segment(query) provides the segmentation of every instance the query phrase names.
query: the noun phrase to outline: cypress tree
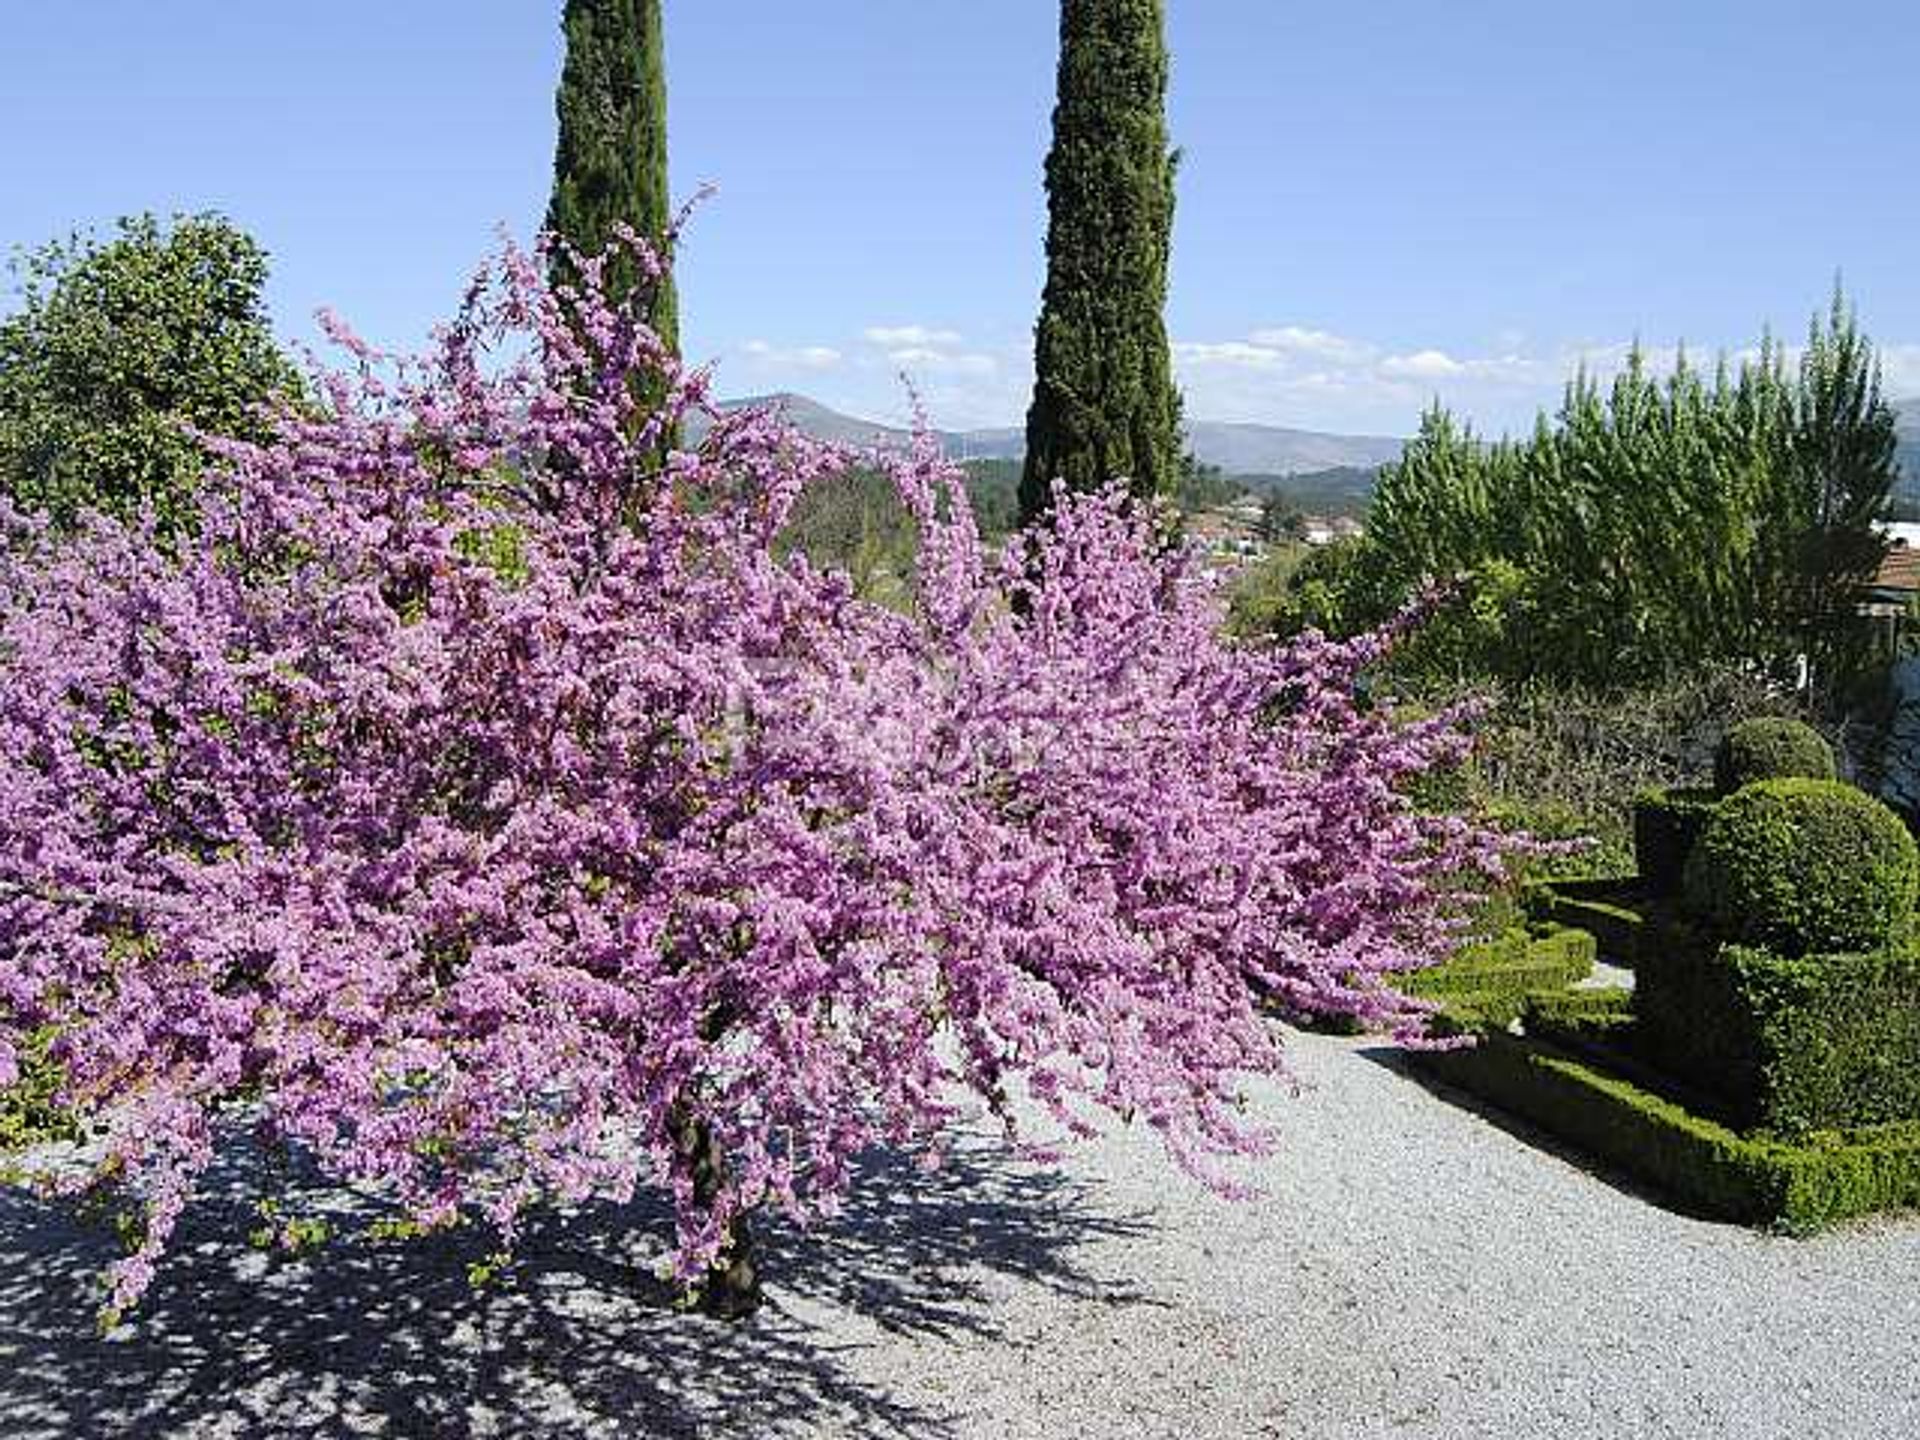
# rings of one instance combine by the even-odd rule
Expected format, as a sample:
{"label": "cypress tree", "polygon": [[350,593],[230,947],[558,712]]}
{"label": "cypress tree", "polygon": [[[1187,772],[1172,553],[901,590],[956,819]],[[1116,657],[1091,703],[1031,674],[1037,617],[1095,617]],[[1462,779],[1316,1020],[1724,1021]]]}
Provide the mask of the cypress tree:
{"label": "cypress tree", "polygon": [[1045,167],[1049,201],[1048,272],[1036,334],[1034,394],[1027,421],[1027,451],[1021,486],[1023,520],[1045,513],[1056,478],[1080,491],[1125,476],[1137,495],[1170,494],[1178,478],[1180,417],[1164,320],[1176,158],[1169,146],[1165,118],[1168,60],[1164,37],[1164,0],[1063,0],[1052,148]]}
{"label": "cypress tree", "polygon": [[[671,222],[667,169],[666,105],[661,0],[566,0],[563,23],[567,51],[557,99],[559,129],[553,189],[545,226],[587,257],[600,254],[614,238],[615,227],[623,223],[663,248]],[[649,309],[649,321],[671,349],[679,348],[676,294],[669,276],[661,283]],[[629,295],[639,278],[629,257],[620,257],[609,267],[607,278],[614,296]],[[565,257],[554,256],[553,279],[563,284],[576,278]]]}

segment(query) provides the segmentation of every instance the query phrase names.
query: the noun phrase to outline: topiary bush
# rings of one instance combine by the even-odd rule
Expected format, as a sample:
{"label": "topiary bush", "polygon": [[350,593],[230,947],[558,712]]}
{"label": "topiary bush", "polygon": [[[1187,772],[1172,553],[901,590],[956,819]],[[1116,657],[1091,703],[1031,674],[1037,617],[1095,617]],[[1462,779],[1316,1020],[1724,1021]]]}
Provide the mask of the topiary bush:
{"label": "topiary bush", "polygon": [[1837,776],[1834,752],[1826,739],[1810,726],[1789,718],[1771,717],[1743,721],[1726,730],[1715,754],[1715,785],[1720,794],[1728,795],[1757,780],[1800,778],[1832,780]]}
{"label": "topiary bush", "polygon": [[1549,926],[1536,931],[1516,927],[1490,940],[1465,947],[1440,966],[1407,975],[1401,983],[1406,993],[1442,1003],[1452,1013],[1504,1025],[1519,1015],[1528,997],[1537,991],[1558,992],[1591,975],[1597,950],[1592,935],[1577,929]]}
{"label": "topiary bush", "polygon": [[1776,1137],[1744,1136],[1601,1064],[1537,1040],[1517,1038],[1497,1029],[1480,1031],[1476,1046],[1413,1055],[1415,1067],[1531,1123],[1557,1138],[1654,1185],[1689,1211],[1742,1222],[1768,1224],[1791,1233],[1808,1233],[1848,1217],[1920,1205],[1920,1123],[1875,1125],[1807,1137],[1803,1143],[1785,1143]]}
{"label": "topiary bush", "polygon": [[1759,950],[1728,946],[1720,958],[1749,1022],[1757,1080],[1753,1121],[1779,1134],[1800,1135],[1819,1130],[1920,1120],[1920,953],[1904,946],[1856,955],[1820,955],[1789,959]]}
{"label": "topiary bush", "polygon": [[1758,781],[1722,800],[1696,842],[1686,867],[1683,890],[1686,909],[1720,938],[1766,947],[1784,955],[1876,949],[1904,936],[1909,930],[1920,873],[1920,848],[1890,808],[1854,788],[1835,781],[1797,778]]}
{"label": "topiary bush", "polygon": [[1648,789],[1635,797],[1633,808],[1633,843],[1637,869],[1645,894],[1663,898],[1678,893],[1692,848],[1719,798],[1715,792],[1699,788]]}

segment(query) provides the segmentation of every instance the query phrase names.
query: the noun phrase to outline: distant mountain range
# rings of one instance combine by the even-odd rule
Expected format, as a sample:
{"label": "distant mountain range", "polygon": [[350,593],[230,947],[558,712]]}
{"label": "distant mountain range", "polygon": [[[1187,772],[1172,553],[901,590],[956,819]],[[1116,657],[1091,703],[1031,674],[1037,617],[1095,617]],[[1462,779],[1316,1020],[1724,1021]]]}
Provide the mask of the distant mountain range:
{"label": "distant mountain range", "polygon": [[[1392,437],[1337,434],[1250,423],[1190,421],[1187,440],[1198,459],[1232,476],[1245,477],[1259,489],[1273,489],[1290,477],[1314,476],[1315,487],[1356,496],[1370,492],[1374,471],[1398,458],[1406,442]],[[911,438],[908,430],[848,416],[800,394],[780,393],[721,402],[723,410],[775,403],[798,429],[819,439],[850,445],[903,444]],[[1016,428],[990,428],[938,433],[947,454],[958,460],[1019,460],[1024,453],[1024,431]],[[1898,457],[1903,471],[1899,492],[1904,499],[1920,502],[1920,396],[1893,402],[1899,429]]]}
{"label": "distant mountain range", "polygon": [[[1288,476],[1338,469],[1372,470],[1398,457],[1405,442],[1392,437],[1343,435],[1248,423],[1190,421],[1187,441],[1198,459],[1231,475]],[[910,439],[910,432],[840,413],[804,395],[781,393],[721,402],[724,410],[771,403],[780,407],[791,424],[814,438],[849,445],[900,444]],[[1026,444],[1023,428],[990,428],[938,433],[945,450],[955,460],[1021,459]]]}
{"label": "distant mountain range", "polygon": [[1893,402],[1897,418],[1898,442],[1895,454],[1901,469],[1901,476],[1897,491],[1901,498],[1910,502],[1920,501],[1920,397]]}

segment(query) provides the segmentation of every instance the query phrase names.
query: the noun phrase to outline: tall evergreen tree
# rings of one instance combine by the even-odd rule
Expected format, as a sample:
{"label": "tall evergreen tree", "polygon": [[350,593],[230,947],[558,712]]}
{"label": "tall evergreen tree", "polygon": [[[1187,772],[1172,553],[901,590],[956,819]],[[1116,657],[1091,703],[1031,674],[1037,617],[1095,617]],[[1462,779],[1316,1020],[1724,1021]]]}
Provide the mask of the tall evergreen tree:
{"label": "tall evergreen tree", "polygon": [[[663,245],[671,222],[667,167],[666,111],[661,0],[566,0],[563,24],[567,51],[557,98],[559,129],[553,189],[545,226],[585,255],[599,255],[613,239],[616,227],[623,223],[657,245]],[[670,276],[660,284],[648,318],[670,348],[678,348],[677,300]],[[638,279],[631,261],[622,256],[609,271],[609,290],[616,295],[628,295]],[[574,278],[565,257],[554,257],[555,283],[568,283]]]}
{"label": "tall evergreen tree", "polygon": [[1174,204],[1175,154],[1170,150],[1165,119],[1168,61],[1164,37],[1164,0],[1062,0],[1057,100],[1045,182],[1049,199],[1048,272],[1036,334],[1036,384],[1027,422],[1027,451],[1021,489],[1023,519],[1045,513],[1056,478],[1081,491],[1124,476],[1137,494],[1167,494],[1178,480],[1180,415],[1163,315]]}
{"label": "tall evergreen tree", "polygon": [[1816,316],[1802,359],[1792,446],[1795,474],[1811,518],[1801,570],[1806,586],[1807,645],[1817,683],[1830,692],[1857,663],[1862,628],[1856,622],[1859,590],[1876,572],[1888,546],[1882,529],[1898,474],[1896,416],[1883,397],[1880,365],[1871,342],[1861,333],[1837,281],[1824,326]]}
{"label": "tall evergreen tree", "polygon": [[[1882,396],[1878,361],[1841,295],[1815,320],[1796,368],[1771,338],[1737,371],[1723,359],[1709,376],[1682,358],[1669,378],[1655,377],[1637,349],[1607,385],[1582,372],[1569,386],[1557,416],[1541,418],[1530,439],[1482,443],[1436,408],[1398,461],[1381,471],[1363,540],[1349,552],[1302,569],[1283,625],[1318,623],[1349,632],[1380,622],[1431,578],[1465,580],[1467,606],[1490,623],[1441,633],[1464,641],[1443,655],[1449,670],[1607,686],[1653,679],[1709,661],[1757,663],[1784,679],[1810,673],[1822,703],[1845,699],[1852,681],[1873,678],[1875,629],[1861,621],[1860,600],[1887,549],[1882,528],[1897,473],[1895,415]],[[1401,663],[1416,667],[1439,649],[1422,638],[1401,651]]]}

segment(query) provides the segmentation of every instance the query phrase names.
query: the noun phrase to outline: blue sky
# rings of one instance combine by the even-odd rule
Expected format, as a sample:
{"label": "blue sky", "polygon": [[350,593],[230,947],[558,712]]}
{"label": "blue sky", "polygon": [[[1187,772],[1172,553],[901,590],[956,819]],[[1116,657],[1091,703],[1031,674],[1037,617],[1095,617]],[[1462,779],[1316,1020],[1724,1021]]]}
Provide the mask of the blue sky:
{"label": "blue sky", "polygon": [[[1174,140],[1184,149],[1169,320],[1190,415],[1402,434],[1436,392],[1490,429],[1524,423],[1582,357],[1604,368],[1635,335],[1655,350],[1744,348],[1767,326],[1796,335],[1842,271],[1899,394],[1920,394],[1920,134],[1910,98],[1920,78],[1920,9],[1909,0],[1453,0],[1169,0]],[[723,394],[797,388],[847,410],[891,419],[904,410],[898,372],[911,373],[944,425],[1017,423],[1025,411],[1030,329],[1042,278],[1043,192],[1058,10],[1042,0],[666,0],[675,191],[720,187],[691,230],[681,270],[688,353],[720,362]],[[527,235],[543,213],[553,143],[559,0],[370,0],[49,4],[12,0],[0,11],[9,55],[0,113],[0,243],[29,243],[128,211],[223,209],[271,249],[275,322],[289,338],[311,338],[313,308],[329,303],[379,341],[411,345],[445,312],[501,223]]]}

